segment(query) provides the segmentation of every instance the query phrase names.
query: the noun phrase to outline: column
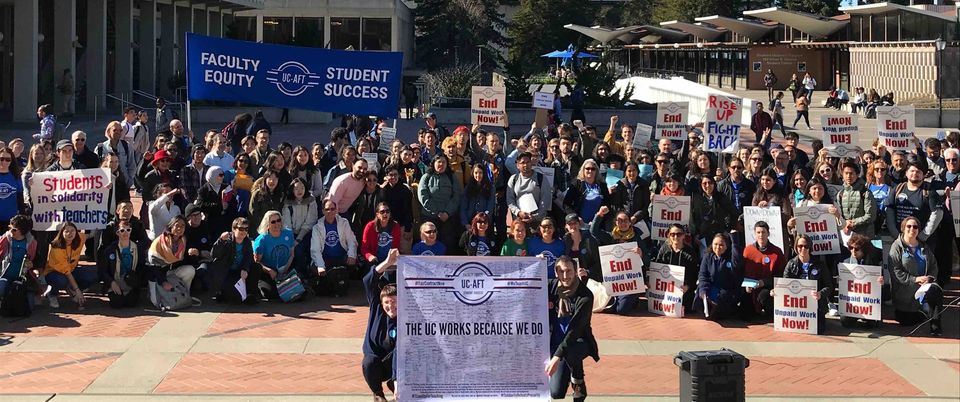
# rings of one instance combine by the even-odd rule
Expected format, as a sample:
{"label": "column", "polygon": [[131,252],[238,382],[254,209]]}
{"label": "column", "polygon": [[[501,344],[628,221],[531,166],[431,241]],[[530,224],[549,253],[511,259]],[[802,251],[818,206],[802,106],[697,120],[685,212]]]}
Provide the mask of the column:
{"label": "column", "polygon": [[86,84],[86,100],[87,112],[93,112],[95,106],[99,103],[98,107],[103,111],[104,100],[95,98],[106,92],[106,50],[107,30],[106,26],[107,0],[87,0],[87,40],[85,44]]}
{"label": "column", "polygon": [[167,83],[170,77],[173,76],[176,66],[176,51],[174,47],[176,31],[176,7],[172,4],[157,4],[160,15],[160,41],[158,73],[159,77],[158,86],[158,94],[169,99],[173,98],[173,93],[169,88]]}
{"label": "column", "polygon": [[193,9],[194,14],[192,32],[204,35],[209,35],[208,27],[209,15],[207,8],[201,8],[199,9]]}
{"label": "column", "polygon": [[140,38],[139,61],[139,89],[148,93],[156,94],[157,90],[156,86],[157,70],[156,19],[157,5],[155,0],[140,0],[140,19],[139,32]]}
{"label": "column", "polygon": [[209,20],[208,31],[210,36],[219,37],[223,37],[223,15],[222,10],[218,9],[209,16]]}
{"label": "column", "polygon": [[62,93],[57,87],[62,82],[64,69],[69,69],[74,79],[74,92],[77,88],[76,81],[76,53],[73,43],[76,33],[76,0],[68,0],[57,3],[57,11],[54,15],[54,80],[54,86],[55,112],[60,113],[73,110],[74,97]]}
{"label": "column", "polygon": [[182,74],[186,74],[185,63],[185,34],[192,30],[193,10],[192,5],[188,5],[187,7],[176,7],[176,31],[175,38],[177,44],[176,53],[176,71]]}
{"label": "column", "polygon": [[14,28],[16,33],[13,46],[15,58],[14,62],[13,103],[13,121],[18,122],[37,122],[36,112],[38,107],[38,44],[39,20],[38,3],[31,0],[15,0],[14,5]]}
{"label": "column", "polygon": [[114,91],[117,96],[132,91],[133,87],[133,49],[132,45],[133,39],[133,0],[115,0],[115,42]]}

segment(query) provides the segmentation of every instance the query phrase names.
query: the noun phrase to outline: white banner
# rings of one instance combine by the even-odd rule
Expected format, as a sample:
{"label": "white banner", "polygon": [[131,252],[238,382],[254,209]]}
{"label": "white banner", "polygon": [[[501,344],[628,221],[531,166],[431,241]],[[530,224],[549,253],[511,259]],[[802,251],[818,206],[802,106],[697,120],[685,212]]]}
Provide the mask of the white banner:
{"label": "white banner", "polygon": [[796,229],[798,234],[810,236],[812,243],[810,252],[814,255],[824,255],[839,254],[841,250],[838,227],[835,216],[827,212],[830,206],[825,204],[820,204],[807,207],[798,207],[794,209],[796,220]]}
{"label": "white banner", "polygon": [[684,316],[684,310],[682,302],[685,268],[681,266],[671,265],[652,262],[648,272],[648,287],[646,293],[648,304],[648,311],[660,315],[679,318]]}
{"label": "white banner", "polygon": [[880,321],[881,317],[881,286],[878,279],[882,276],[882,267],[875,266],[840,263],[838,267],[839,277],[839,313],[844,316]]}
{"label": "white banner", "polygon": [[950,196],[951,210],[953,218],[953,223],[956,237],[960,238],[960,191],[951,191]]}
{"label": "white banner", "polygon": [[39,231],[56,231],[63,222],[68,221],[74,223],[79,230],[104,229],[109,220],[108,201],[112,176],[107,168],[34,173],[31,180],[30,191],[32,206],[33,229]]}
{"label": "white banner", "polygon": [[502,87],[472,86],[471,111],[471,123],[489,126],[505,127],[506,88]]}
{"label": "white banner", "polygon": [[633,251],[637,248],[637,242],[628,242],[614,245],[602,246],[598,248],[603,278],[603,284],[609,296],[620,296],[640,293],[644,292],[644,283],[641,269],[643,264],[640,256]]}
{"label": "white banner", "polygon": [[652,223],[651,232],[651,237],[655,240],[666,240],[669,226],[674,223],[678,223],[686,228],[688,227],[691,214],[690,207],[690,196],[666,196],[655,194],[652,201],[652,208],[653,214],[651,218]]}
{"label": "white banner", "polygon": [[667,138],[673,140],[686,140],[686,130],[689,111],[689,102],[662,102],[657,104],[657,114],[655,135],[655,139]]}
{"label": "white banner", "polygon": [[740,122],[742,110],[742,100],[738,98],[728,97],[711,93],[708,97],[704,131],[705,133],[704,150],[712,152],[734,153],[738,147],[741,129]]}
{"label": "white banner", "polygon": [[813,296],[813,292],[817,291],[817,281],[810,280],[779,278],[774,278],[775,295],[774,300],[774,317],[775,331],[813,334],[817,334],[817,318],[818,300]]}
{"label": "white banner", "polygon": [[901,105],[893,106],[877,106],[877,119],[878,135],[883,145],[890,151],[912,151],[915,147],[912,145],[915,132],[915,107],[911,105],[907,106]]}
{"label": "white banner", "polygon": [[858,115],[822,115],[821,122],[823,133],[823,143],[825,148],[829,151],[838,146],[842,146],[846,148],[851,148],[855,146],[855,136],[858,132]]}
{"label": "white banner", "polygon": [[755,243],[754,230],[755,224],[759,221],[763,221],[767,223],[770,229],[769,242],[779,247],[782,251],[786,252],[784,249],[784,237],[781,216],[781,208],[778,206],[770,207],[744,207],[744,221],[745,243],[747,245]]}
{"label": "white banner", "polygon": [[398,278],[397,365],[398,393],[406,401],[474,400],[549,401],[548,377],[543,372],[545,363],[549,358],[550,330],[548,316],[548,289],[545,260],[532,257],[437,257],[401,256],[398,262]]}

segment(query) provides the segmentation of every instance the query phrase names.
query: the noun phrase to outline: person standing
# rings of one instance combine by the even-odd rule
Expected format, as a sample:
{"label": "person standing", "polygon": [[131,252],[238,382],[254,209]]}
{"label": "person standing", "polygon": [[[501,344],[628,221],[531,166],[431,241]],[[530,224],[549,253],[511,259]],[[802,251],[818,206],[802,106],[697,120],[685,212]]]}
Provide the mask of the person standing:
{"label": "person standing", "polygon": [[63,107],[62,111],[64,116],[72,116],[74,112],[75,82],[74,78],[71,72],[71,69],[68,68],[63,70],[63,74],[61,78],[60,83],[57,88],[62,96],[63,102]]}
{"label": "person standing", "polygon": [[769,134],[769,132],[773,127],[773,120],[770,115],[765,110],[762,102],[756,102],[757,112],[752,116],[750,128],[754,133],[756,138],[756,143],[761,143],[761,140],[765,134]]}
{"label": "person standing", "polygon": [[803,79],[802,83],[805,90],[805,96],[807,100],[808,105],[812,103],[812,95],[817,85],[817,81],[810,73],[806,73]]}
{"label": "person standing", "polygon": [[53,141],[56,130],[56,118],[52,113],[52,106],[49,104],[45,104],[38,107],[37,114],[38,117],[41,121],[39,133],[33,134],[33,138],[39,141]]}
{"label": "person standing", "polygon": [[768,69],[766,73],[763,78],[765,88],[766,86],[768,97],[768,102],[771,102],[774,98],[774,88],[778,80],[777,76],[773,73],[772,69]]}
{"label": "person standing", "polygon": [[782,91],[776,93],[776,95],[772,101],[773,123],[779,126],[782,134],[785,138],[787,134],[785,130],[785,126],[783,118],[783,106],[782,99],[784,95]]}
{"label": "person standing", "polygon": [[796,128],[799,121],[802,117],[807,125],[808,129],[812,129],[809,122],[809,110],[810,101],[807,95],[799,94],[795,99],[796,117],[792,127]]}
{"label": "person standing", "polygon": [[173,110],[167,107],[167,104],[164,98],[158,97],[156,101],[155,128],[155,132],[158,134],[162,132],[170,132],[170,122],[179,118]]}

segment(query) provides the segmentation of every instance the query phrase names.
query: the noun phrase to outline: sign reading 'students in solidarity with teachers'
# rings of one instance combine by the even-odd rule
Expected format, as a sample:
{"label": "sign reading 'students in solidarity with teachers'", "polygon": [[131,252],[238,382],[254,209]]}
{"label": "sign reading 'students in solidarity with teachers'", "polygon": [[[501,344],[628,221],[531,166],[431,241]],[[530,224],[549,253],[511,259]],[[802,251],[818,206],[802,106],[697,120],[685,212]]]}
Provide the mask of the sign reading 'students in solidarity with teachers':
{"label": "sign reading 'students in solidarity with teachers'", "polygon": [[188,98],[192,100],[222,100],[311,110],[392,117],[397,117],[402,67],[402,52],[349,51],[267,44],[211,37],[187,33],[187,46]]}
{"label": "sign reading 'students in solidarity with teachers'", "polygon": [[400,256],[397,270],[398,302],[396,359],[398,390],[404,401],[430,401],[549,400],[548,377],[544,375],[544,364],[549,358],[550,332],[548,314],[548,290],[545,259],[530,257],[440,257]]}
{"label": "sign reading 'students in solidarity with teachers'", "polygon": [[109,220],[108,205],[108,194],[111,189],[112,176],[106,168],[87,169],[52,172],[37,172],[32,177],[30,187],[31,202],[33,206],[32,215],[35,231],[54,231],[59,229],[60,224],[66,221],[74,223],[79,230],[103,229]]}

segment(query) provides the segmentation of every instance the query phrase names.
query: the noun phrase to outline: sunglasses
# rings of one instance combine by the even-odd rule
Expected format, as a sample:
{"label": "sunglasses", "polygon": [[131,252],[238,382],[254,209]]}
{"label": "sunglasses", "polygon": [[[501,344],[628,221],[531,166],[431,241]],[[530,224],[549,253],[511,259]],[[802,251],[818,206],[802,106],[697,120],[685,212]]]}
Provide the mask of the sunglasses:
{"label": "sunglasses", "polygon": [[956,162],[959,160],[956,158],[945,158],[945,161],[948,162]]}
{"label": "sunglasses", "polygon": [[85,139],[83,138],[78,138],[73,140],[75,141],[73,142],[85,142]]}
{"label": "sunglasses", "polygon": [[379,214],[389,214],[391,211],[388,209],[384,209],[377,212]]}
{"label": "sunglasses", "polygon": [[0,162],[11,162],[12,160],[11,158],[7,157],[0,157]]}
{"label": "sunglasses", "polygon": [[668,236],[673,237],[677,237],[683,235],[683,233],[679,232],[672,232],[668,233]]}
{"label": "sunglasses", "polygon": [[851,251],[858,251],[862,248],[854,246],[851,246],[847,248]]}
{"label": "sunglasses", "polygon": [[540,229],[553,229],[553,226],[551,225],[539,225]]}
{"label": "sunglasses", "polygon": [[437,230],[427,230],[422,233],[429,235],[432,235],[437,233]]}
{"label": "sunglasses", "polygon": [[659,164],[665,163],[668,161],[665,159],[658,159],[657,158],[656,163],[661,163]]}
{"label": "sunglasses", "polygon": [[751,161],[760,161],[763,159],[759,158],[750,158]]}
{"label": "sunglasses", "polygon": [[115,231],[119,234],[120,233],[128,233],[132,231],[132,229],[130,228],[120,228]]}
{"label": "sunglasses", "polygon": [[481,225],[487,226],[485,225],[489,224],[484,220],[482,220],[477,222],[478,226]]}
{"label": "sunglasses", "polygon": [[584,168],[584,171],[595,171],[598,169],[591,167],[588,167]]}
{"label": "sunglasses", "polygon": [[333,212],[331,211],[336,211],[336,208],[325,208],[323,209],[324,211]]}
{"label": "sunglasses", "polygon": [[918,229],[921,227],[917,225],[911,225],[909,224],[905,226],[905,228],[910,229]]}
{"label": "sunglasses", "polygon": [[729,169],[739,170],[743,169],[743,167],[738,165],[734,165],[736,166],[730,166]]}
{"label": "sunglasses", "polygon": [[798,249],[806,249],[810,247],[806,244],[797,244],[796,247]]}
{"label": "sunglasses", "polygon": [[237,230],[243,232],[249,231],[248,230],[249,226],[238,226],[233,228],[235,230]]}
{"label": "sunglasses", "polygon": [[282,222],[282,220],[272,220],[271,219],[270,224],[278,224]]}

